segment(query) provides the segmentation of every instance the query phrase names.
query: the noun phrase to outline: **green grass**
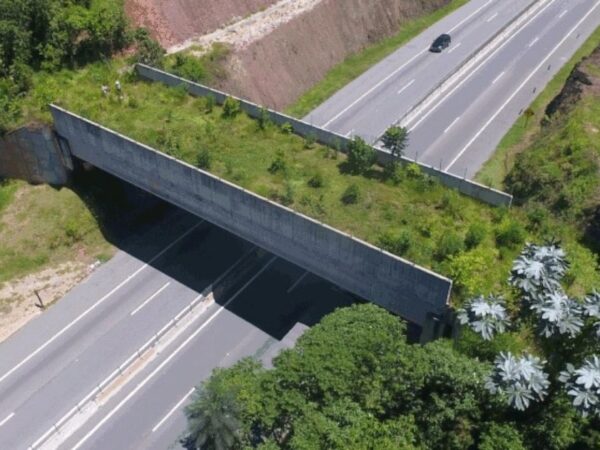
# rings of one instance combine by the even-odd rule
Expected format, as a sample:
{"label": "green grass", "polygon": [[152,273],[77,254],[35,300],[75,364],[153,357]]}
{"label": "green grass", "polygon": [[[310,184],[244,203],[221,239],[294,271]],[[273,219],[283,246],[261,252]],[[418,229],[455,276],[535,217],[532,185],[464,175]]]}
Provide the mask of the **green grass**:
{"label": "green grass", "polygon": [[541,130],[541,122],[544,116],[546,107],[561,90],[574,67],[578,63],[600,45],[600,26],[594,32],[555,76],[547,86],[534,100],[530,107],[534,114],[529,118],[522,114],[501,141],[494,154],[476,175],[475,179],[484,184],[500,189],[504,189],[504,181],[514,164],[517,155],[527,148],[538,136]]}
{"label": "green grass", "polygon": [[441,8],[430,14],[407,22],[402,24],[399,33],[384,39],[347,58],[329,71],[323,79],[305,93],[293,104],[286,109],[286,113],[298,118],[303,117],[331,96],[340,89],[420,33],[427,28],[461,6],[465,5],[468,0],[452,0],[445,7]]}
{"label": "green grass", "polygon": [[47,266],[75,260],[88,263],[98,254],[108,255],[113,253],[112,247],[104,239],[96,221],[84,202],[72,191],[66,188],[56,190],[48,186],[32,186],[22,182],[13,181],[6,185],[0,187],[0,267],[0,283],[8,280],[35,272]]}
{"label": "green grass", "polygon": [[[350,175],[344,169],[345,156],[323,146],[312,144],[273,125],[261,130],[256,121],[241,113],[232,119],[222,118],[222,108],[216,106],[208,113],[206,99],[190,97],[184,90],[136,80],[134,76],[121,73],[123,63],[93,65],[78,72],[63,72],[37,80],[37,88],[26,101],[26,110],[39,119],[51,120],[43,103],[52,100],[73,111],[195,165],[200,154],[210,161],[210,171],[230,181],[367,241],[383,246],[417,263],[454,278],[457,286],[455,300],[475,293],[505,290],[505,280],[512,260],[525,239],[540,240],[544,232],[527,229],[530,224],[524,211],[495,209],[463,196],[442,186],[433,179],[404,169],[399,186],[384,180],[382,169],[375,166],[367,176]],[[562,238],[569,253],[578,256],[579,265],[573,269],[577,279],[570,289],[580,293],[600,284],[599,275],[594,271],[593,254],[578,244],[572,230],[546,216],[542,227],[553,230],[553,235]],[[484,229],[482,243],[468,250],[464,242],[470,227],[474,222]],[[113,85],[117,78],[122,79],[124,98],[120,100],[114,94],[107,98],[101,94],[101,84]],[[356,204],[346,204],[340,200],[350,185],[357,185],[360,195]],[[498,235],[516,238],[513,244],[499,243]],[[325,181],[321,187],[312,187],[309,182],[316,177]],[[47,92],[61,92],[49,100]],[[268,169],[279,166],[280,170]]]}

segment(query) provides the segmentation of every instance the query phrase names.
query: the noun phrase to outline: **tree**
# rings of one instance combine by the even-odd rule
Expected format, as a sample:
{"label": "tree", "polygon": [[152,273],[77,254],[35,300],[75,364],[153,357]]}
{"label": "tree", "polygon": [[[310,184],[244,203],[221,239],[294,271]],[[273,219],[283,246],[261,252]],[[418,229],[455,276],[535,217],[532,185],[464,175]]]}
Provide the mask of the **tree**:
{"label": "tree", "polygon": [[355,137],[348,145],[348,166],[351,173],[356,174],[365,174],[371,167],[375,163],[377,158],[375,150],[360,137]]}
{"label": "tree", "polygon": [[408,130],[404,127],[397,126],[393,126],[388,128],[381,139],[384,147],[389,150],[393,158],[394,162],[396,162],[404,155],[404,151],[408,144]]}
{"label": "tree", "polygon": [[505,332],[510,322],[508,316],[505,306],[504,298],[491,295],[487,297],[479,296],[467,302],[464,307],[459,309],[457,317],[460,323],[464,325],[468,325],[476,332],[481,335],[484,340],[491,340],[495,334]]}
{"label": "tree", "polygon": [[209,380],[200,390],[194,401],[186,409],[186,415],[188,419],[188,427],[187,434],[182,443],[189,450],[227,450],[234,449],[239,439],[238,434],[240,429],[239,414],[238,408],[232,391],[220,389],[219,383]]}
{"label": "tree", "polygon": [[590,358],[586,359],[581,367],[576,368],[571,364],[567,364],[566,370],[561,373],[559,379],[565,385],[565,389],[567,393],[572,399],[573,406],[585,417],[589,415],[600,417],[600,358],[595,355]]}
{"label": "tree", "polygon": [[510,352],[505,353],[501,352],[494,362],[494,367],[486,382],[486,388],[493,394],[499,393],[506,398],[508,404],[517,409],[523,411],[529,407],[531,402],[541,401],[547,396],[550,383],[548,380],[548,376],[543,370],[544,366],[544,362],[538,357],[526,354],[519,358],[514,357]]}

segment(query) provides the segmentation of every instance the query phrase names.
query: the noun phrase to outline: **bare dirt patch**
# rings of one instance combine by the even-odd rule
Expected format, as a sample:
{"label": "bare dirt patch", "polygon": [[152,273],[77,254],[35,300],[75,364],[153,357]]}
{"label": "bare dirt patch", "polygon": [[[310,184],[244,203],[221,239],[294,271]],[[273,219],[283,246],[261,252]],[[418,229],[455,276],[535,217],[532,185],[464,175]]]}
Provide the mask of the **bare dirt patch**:
{"label": "bare dirt patch", "polygon": [[48,306],[61,298],[71,289],[92,272],[94,267],[80,262],[69,262],[46,269],[30,275],[3,283],[0,287],[0,343],[22,326],[42,312],[40,308],[34,305],[38,302],[35,291],[39,293],[44,305]]}
{"label": "bare dirt patch", "polygon": [[125,5],[127,14],[136,25],[148,28],[156,39],[166,48],[179,44],[193,37],[209,33],[223,26],[239,20],[249,15],[262,10],[273,4],[278,0],[126,0]]}
{"label": "bare dirt patch", "polygon": [[403,23],[432,12],[447,4],[450,0],[346,0],[342,2],[334,0],[324,0],[287,21],[262,38],[231,52],[227,65],[228,77],[217,85],[220,89],[277,109],[285,108],[307,90],[322,79],[329,70],[350,55],[360,51],[369,45],[397,33]]}

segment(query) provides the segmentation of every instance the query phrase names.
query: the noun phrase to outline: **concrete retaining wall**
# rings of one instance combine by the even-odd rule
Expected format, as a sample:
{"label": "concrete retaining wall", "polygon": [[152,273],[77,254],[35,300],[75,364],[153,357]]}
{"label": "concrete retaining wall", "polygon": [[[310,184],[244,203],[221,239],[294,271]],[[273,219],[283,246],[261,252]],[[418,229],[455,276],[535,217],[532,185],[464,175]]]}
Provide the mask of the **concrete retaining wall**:
{"label": "concrete retaining wall", "polygon": [[[445,186],[456,189],[463,194],[494,206],[510,206],[512,202],[511,195],[440,170],[434,167],[403,157],[403,162],[407,164],[412,163],[418,164],[425,173],[436,178]],[[295,133],[304,137],[313,136],[319,143],[345,151],[350,141],[347,137],[328,131],[287,115],[274,111],[265,108],[272,122],[279,125],[286,123],[291,124]],[[184,85],[190,94],[198,97],[213,96],[217,104],[222,104],[229,95],[222,92],[145,65],[139,64],[135,68],[141,77],[148,80],[160,82],[170,86]],[[251,117],[258,118],[263,110],[260,106],[249,101],[235,97],[240,102],[241,108]],[[382,148],[376,147],[379,163],[384,164],[390,160],[390,154]]]}
{"label": "concrete retaining wall", "polygon": [[51,129],[45,126],[32,126],[20,128],[0,138],[0,177],[22,179],[31,183],[47,183],[53,185],[63,185],[67,183],[72,165],[68,151],[63,152]]}
{"label": "concrete retaining wall", "polygon": [[450,280],[368,244],[223,180],[58,107],[51,106],[57,133],[69,142],[73,155],[195,214],[283,258],[304,268],[361,297],[372,301],[422,326],[430,313],[442,313],[446,308],[452,285]]}

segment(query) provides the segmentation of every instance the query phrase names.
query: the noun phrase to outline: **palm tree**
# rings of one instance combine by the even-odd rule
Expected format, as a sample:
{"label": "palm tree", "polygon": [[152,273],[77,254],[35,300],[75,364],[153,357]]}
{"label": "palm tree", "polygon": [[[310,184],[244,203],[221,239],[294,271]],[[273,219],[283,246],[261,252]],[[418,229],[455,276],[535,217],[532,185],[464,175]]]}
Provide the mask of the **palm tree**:
{"label": "palm tree", "polygon": [[491,340],[495,334],[505,332],[510,322],[508,316],[505,305],[505,301],[502,297],[490,295],[487,298],[482,296],[477,297],[468,301],[463,308],[459,309],[457,317],[462,326],[468,324],[474,331],[481,335],[484,340]]}
{"label": "palm tree", "polygon": [[595,355],[585,360],[581,368],[576,368],[571,364],[567,364],[567,370],[560,373],[559,380],[564,384],[568,395],[572,397],[573,406],[585,417],[589,415],[600,417],[600,357]]}
{"label": "palm tree", "polygon": [[494,367],[490,375],[486,381],[485,387],[493,394],[497,393],[506,396],[508,405],[522,411],[528,408],[531,402],[541,401],[546,397],[550,383],[548,380],[548,376],[543,370],[545,362],[535,356],[526,354],[518,359],[509,352],[506,353],[502,352],[496,359],[494,363]]}
{"label": "palm tree", "polygon": [[186,415],[188,419],[188,426],[187,435],[181,443],[189,450],[229,450],[237,447],[240,426],[238,409],[233,395],[229,392],[220,392],[214,385],[209,383],[202,387],[193,403],[186,408]]}

